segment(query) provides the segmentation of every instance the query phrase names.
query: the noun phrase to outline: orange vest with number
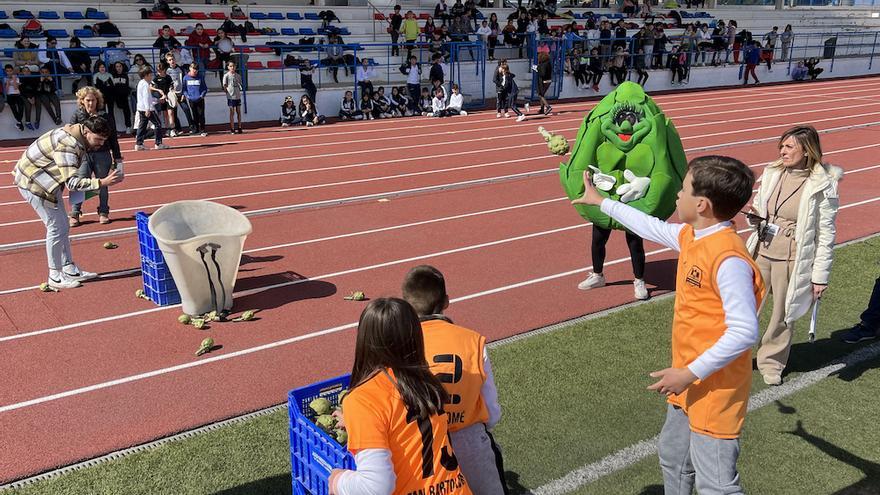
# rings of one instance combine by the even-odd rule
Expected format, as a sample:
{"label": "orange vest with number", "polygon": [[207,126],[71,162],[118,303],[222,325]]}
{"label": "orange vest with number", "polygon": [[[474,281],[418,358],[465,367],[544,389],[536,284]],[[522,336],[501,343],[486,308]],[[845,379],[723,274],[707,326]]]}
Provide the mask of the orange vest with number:
{"label": "orange vest with number", "polygon": [[483,366],[483,357],[485,346],[485,337],[474,331],[455,325],[444,319],[429,319],[422,322],[426,360],[432,373],[440,379],[450,396],[450,403],[443,405],[448,417],[449,431],[454,432],[475,424],[488,422],[489,414],[481,393],[486,376]]}
{"label": "orange vest with number", "polygon": [[[726,330],[725,315],[716,281],[718,268],[724,259],[735,256],[748,262],[754,272],[752,288],[756,299],[756,307],[760,307],[765,292],[759,269],[748,254],[743,241],[733,228],[728,227],[700,239],[694,239],[694,229],[688,225],[680,233],[679,240],[681,249],[676,276],[676,292],[672,333],[672,367],[685,368],[719,340]],[[688,416],[691,431],[722,439],[737,438],[741,431],[747,409],[752,376],[751,351],[745,351],[727,365],[703,380],[697,380],[681,394],[670,396],[668,402],[683,409]]]}
{"label": "orange vest with number", "polygon": [[435,415],[423,420],[410,416],[395,384],[392,370],[377,374],[362,384],[353,388],[343,401],[342,408],[348,435],[348,450],[354,454],[367,449],[384,449],[390,451],[396,480],[393,495],[473,495],[461,472],[447,433],[446,419],[441,415]]}

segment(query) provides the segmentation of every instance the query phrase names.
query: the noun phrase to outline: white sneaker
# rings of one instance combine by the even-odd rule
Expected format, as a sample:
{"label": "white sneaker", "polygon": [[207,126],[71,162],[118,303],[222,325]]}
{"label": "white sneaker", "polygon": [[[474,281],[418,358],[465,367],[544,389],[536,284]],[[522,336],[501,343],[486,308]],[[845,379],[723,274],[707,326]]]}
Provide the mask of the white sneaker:
{"label": "white sneaker", "polygon": [[527,115],[530,111],[530,103],[526,103],[524,106],[525,112]]}
{"label": "white sneaker", "polygon": [[504,118],[508,118],[510,117],[510,113],[509,112],[505,112],[504,114]]}
{"label": "white sneaker", "polygon": [[461,116],[466,116],[469,114],[465,111],[463,109],[460,113]]}
{"label": "white sneaker", "polygon": [[526,118],[525,114],[518,116],[516,120],[517,122],[521,122],[525,120]]}
{"label": "white sneaker", "polygon": [[62,276],[78,282],[93,279],[97,277],[99,274],[82,270],[75,264],[71,264],[63,267]]}
{"label": "white sneaker", "polygon": [[76,288],[81,286],[80,282],[62,273],[58,278],[59,279],[54,279],[50,276],[47,281],[49,286],[55,289],[69,289]]}
{"label": "white sneaker", "polygon": [[289,127],[289,124],[287,123],[282,123],[281,127],[285,127],[283,128]]}
{"label": "white sneaker", "polygon": [[171,130],[170,132],[169,130],[169,136],[173,138],[178,136],[175,130]]}
{"label": "white sneaker", "polygon": [[593,288],[597,288],[602,287],[606,284],[604,275],[601,274],[591,273],[589,277],[583,281],[578,285],[578,289],[583,290],[589,290]]}
{"label": "white sneaker", "polygon": [[135,145],[134,147],[134,151],[145,151],[146,149],[147,148],[143,145]]}
{"label": "white sneaker", "polygon": [[502,114],[499,112],[497,113],[496,114],[496,118],[501,118]]}
{"label": "white sneaker", "polygon": [[157,144],[154,148],[154,149],[159,150],[171,149],[169,148],[171,147],[165,144]]}
{"label": "white sneaker", "polygon": [[209,134],[205,131],[202,131],[200,134],[201,137],[207,137],[208,135]]}
{"label": "white sneaker", "polygon": [[649,297],[648,292],[646,288],[645,281],[642,279],[635,279],[633,283],[634,287],[634,297],[639,300],[647,300]]}

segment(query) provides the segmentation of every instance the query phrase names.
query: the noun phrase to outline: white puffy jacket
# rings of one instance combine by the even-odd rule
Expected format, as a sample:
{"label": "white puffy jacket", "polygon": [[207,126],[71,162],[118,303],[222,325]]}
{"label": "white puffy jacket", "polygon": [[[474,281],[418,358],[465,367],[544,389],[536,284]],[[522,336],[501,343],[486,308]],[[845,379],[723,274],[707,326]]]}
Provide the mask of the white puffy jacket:
{"label": "white puffy jacket", "polygon": [[[833,247],[835,242],[836,230],[835,222],[839,204],[838,184],[843,175],[843,169],[832,165],[824,164],[812,172],[805,186],[798,209],[798,217],[795,232],[796,251],[793,272],[789,282],[785,306],[785,323],[790,324],[807,313],[812,303],[812,284],[827,284],[833,259]],[[761,216],[766,217],[769,198],[780,178],[782,171],[781,167],[768,166],[759,180],[759,188],[753,200],[753,207]],[[747,242],[748,251],[755,255],[758,245],[757,233],[752,233]]]}

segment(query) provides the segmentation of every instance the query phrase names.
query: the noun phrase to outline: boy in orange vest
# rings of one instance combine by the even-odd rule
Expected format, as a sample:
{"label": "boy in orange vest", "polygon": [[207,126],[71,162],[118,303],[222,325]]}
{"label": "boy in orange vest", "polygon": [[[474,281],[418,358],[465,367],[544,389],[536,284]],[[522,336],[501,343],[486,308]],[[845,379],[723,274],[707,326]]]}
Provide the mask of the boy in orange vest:
{"label": "boy in orange vest", "polygon": [[667,223],[600,195],[585,174],[585,195],[572,203],[600,206],[602,212],[614,218],[635,234],[679,251],[672,333],[672,367],[649,374],[659,380],[648,388],[668,396],[667,417],[660,436],[658,450],[666,494],[690,494],[695,485],[700,494],[741,494],[742,490],[736,466],[739,453],[739,438],[747,408],[752,374],[750,349],[759,338],[757,311],[765,292],[760,272],[752,260],[731,221],[750,198],[755,180],[752,171],[737,159],[719,156],[703,156],[691,161],[677,201],[677,213],[683,224]]}
{"label": "boy in orange vest", "polygon": [[491,433],[501,414],[488,354],[485,347],[486,339],[479,333],[453,324],[451,320],[442,314],[449,304],[444,277],[435,267],[423,265],[414,268],[407,274],[402,289],[404,299],[414,307],[422,323],[426,360],[432,372],[440,379],[450,396],[450,400],[444,407],[448,420],[451,444],[461,469],[474,495],[507,495],[501,452]]}

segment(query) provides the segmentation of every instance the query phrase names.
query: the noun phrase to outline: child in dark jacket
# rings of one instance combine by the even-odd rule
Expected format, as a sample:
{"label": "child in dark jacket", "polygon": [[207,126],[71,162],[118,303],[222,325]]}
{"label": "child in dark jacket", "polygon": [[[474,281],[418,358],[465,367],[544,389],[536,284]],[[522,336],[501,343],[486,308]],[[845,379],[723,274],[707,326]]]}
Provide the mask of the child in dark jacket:
{"label": "child in dark jacket", "polygon": [[364,117],[362,112],[357,107],[356,103],[353,98],[353,95],[351,91],[346,91],[343,99],[341,105],[339,116],[341,120],[362,120]]}
{"label": "child in dark jacket", "polygon": [[363,91],[361,92],[360,111],[364,114],[364,119],[369,120],[374,120],[375,118],[373,114],[374,109],[374,105],[369,92]]}
{"label": "child in dark jacket", "polygon": [[121,109],[123,113],[125,125],[128,133],[131,133],[132,121],[131,108],[130,101],[131,89],[128,72],[125,65],[121,62],[117,62],[113,66],[111,73],[112,85],[112,103]]}
{"label": "child in dark jacket", "polygon": [[[19,84],[20,96],[23,102],[25,122],[25,126],[30,130],[39,129],[40,125],[42,111],[38,98],[39,75],[32,75],[28,65],[23,65],[19,76],[20,86]],[[34,113],[35,121],[31,120],[32,113]]]}
{"label": "child in dark jacket", "polygon": [[61,115],[61,108],[59,99],[57,95],[55,82],[50,73],[48,66],[43,66],[40,71],[40,76],[37,87],[37,96],[38,104],[44,106],[55,124],[60,126],[62,122]]}
{"label": "child in dark jacket", "polygon": [[401,117],[406,115],[407,111],[406,104],[406,100],[402,98],[400,93],[398,87],[391,87],[391,94],[389,98],[390,108],[391,106],[392,115],[396,117]]}
{"label": "child in dark jacket", "polygon": [[422,116],[426,116],[430,115],[433,111],[432,106],[432,98],[430,95],[428,88],[424,87],[421,90],[421,94],[419,102],[419,107]]}
{"label": "child in dark jacket", "polygon": [[294,99],[290,96],[286,96],[281,108],[280,122],[282,127],[288,127],[296,124],[299,122],[298,111]]}

